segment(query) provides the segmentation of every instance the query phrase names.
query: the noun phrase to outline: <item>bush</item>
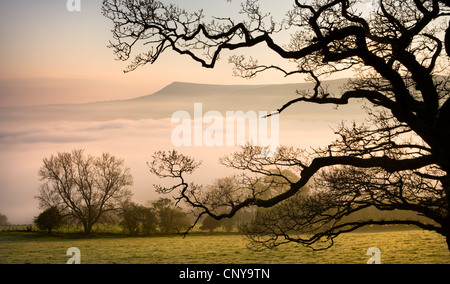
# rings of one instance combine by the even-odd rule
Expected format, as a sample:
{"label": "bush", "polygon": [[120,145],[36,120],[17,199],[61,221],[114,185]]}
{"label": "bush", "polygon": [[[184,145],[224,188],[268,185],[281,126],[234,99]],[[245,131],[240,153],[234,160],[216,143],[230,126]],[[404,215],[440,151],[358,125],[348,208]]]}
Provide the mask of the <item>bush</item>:
{"label": "bush", "polygon": [[128,202],[123,205],[120,215],[121,219],[120,226],[121,226],[132,235],[137,235],[141,232],[145,235],[149,235],[159,229],[160,233],[167,234],[177,232],[188,228],[190,224],[187,218],[187,214],[180,208],[175,206],[175,204],[170,199],[164,198],[160,198],[160,199],[151,203],[150,207],[146,207],[132,202]]}
{"label": "bush", "polygon": [[34,218],[34,222],[40,230],[47,230],[50,235],[52,231],[52,229],[56,229],[60,227],[60,226],[64,224],[64,217],[59,211],[57,207],[50,207],[41,213],[36,217]]}
{"label": "bush", "polygon": [[120,215],[122,218],[120,225],[124,227],[131,235],[138,235],[141,230],[144,235],[148,235],[155,231],[157,226],[157,220],[156,215],[153,209],[142,206],[132,202],[128,202],[123,206],[122,211]]}

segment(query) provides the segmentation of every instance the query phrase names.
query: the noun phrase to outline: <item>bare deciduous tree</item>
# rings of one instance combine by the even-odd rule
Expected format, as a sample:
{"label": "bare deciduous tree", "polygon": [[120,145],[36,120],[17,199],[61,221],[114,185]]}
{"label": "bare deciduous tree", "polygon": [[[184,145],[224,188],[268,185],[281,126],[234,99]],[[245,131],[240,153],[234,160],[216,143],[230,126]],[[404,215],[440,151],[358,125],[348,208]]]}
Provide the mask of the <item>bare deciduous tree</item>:
{"label": "bare deciduous tree", "polygon": [[[212,202],[200,199],[197,187],[191,187],[183,180],[180,198],[218,219],[232,216],[239,210],[248,206],[271,207],[285,205],[313,179],[325,189],[319,194],[303,202],[295,222],[307,226],[324,228],[319,233],[311,231],[312,236],[307,239],[288,238],[284,231],[272,231],[272,241],[279,236],[308,245],[333,238],[341,232],[347,232],[362,226],[382,222],[373,220],[342,224],[342,218],[371,204],[382,210],[412,210],[429,218],[432,222],[426,223],[409,220],[388,221],[384,223],[410,224],[435,231],[446,237],[450,250],[450,111],[448,65],[448,55],[443,52],[450,45],[447,27],[450,14],[450,2],[446,0],[380,0],[378,9],[369,12],[362,10],[359,1],[345,0],[293,1],[293,6],[281,22],[275,22],[269,13],[264,13],[257,1],[249,0],[242,3],[241,14],[246,16],[246,20],[236,22],[231,18],[214,18],[208,22],[202,11],[190,12],[160,1],[106,0],[103,6],[104,15],[114,22],[112,47],[119,59],[126,61],[140,44],[150,47],[147,52],[136,55],[127,71],[157,60],[162,53],[169,49],[192,58],[206,68],[214,68],[223,51],[265,45],[281,59],[275,63],[260,63],[260,59],[236,55],[229,58],[235,67],[235,74],[249,79],[266,70],[277,70],[288,76],[306,74],[315,85],[311,92],[298,92],[298,98],[281,105],[277,114],[297,103],[307,103],[341,105],[358,98],[368,105],[370,124],[342,126],[336,132],[339,138],[324,149],[318,149],[310,153],[283,147],[275,157],[261,157],[258,147],[247,147],[223,161],[226,165],[262,175],[283,177],[290,186],[288,190],[265,199],[255,188],[251,186],[234,200],[221,204],[228,209],[227,213],[215,213]],[[348,70],[355,70],[355,76],[340,92],[330,93],[321,85],[322,77]],[[295,168],[301,177],[294,182],[282,174],[269,171],[275,166]],[[277,43],[278,35],[286,31],[292,35],[289,43]],[[289,70],[283,61],[293,62],[296,66]],[[273,223],[259,228],[279,225]]]}
{"label": "bare deciduous tree", "polygon": [[64,152],[43,160],[43,165],[40,169],[38,174],[43,183],[40,188],[39,193],[36,197],[39,201],[40,208],[45,208],[56,207],[65,215],[80,221],[83,225],[85,233],[89,234],[93,226],[104,213],[118,209],[122,203],[131,197],[131,192],[127,187],[133,184],[133,180],[129,168],[124,167],[124,161],[106,153],[96,157],[84,154],[84,150],[74,150],[70,153]]}

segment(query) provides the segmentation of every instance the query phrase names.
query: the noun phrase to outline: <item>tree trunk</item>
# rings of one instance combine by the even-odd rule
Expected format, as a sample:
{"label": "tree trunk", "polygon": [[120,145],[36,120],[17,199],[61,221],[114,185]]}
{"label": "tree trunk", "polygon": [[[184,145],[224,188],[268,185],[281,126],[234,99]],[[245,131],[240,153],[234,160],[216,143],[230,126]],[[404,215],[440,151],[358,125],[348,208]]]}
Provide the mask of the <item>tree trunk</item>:
{"label": "tree trunk", "polygon": [[446,236],[446,242],[448,247],[449,253],[450,251],[450,236],[448,233]]}
{"label": "tree trunk", "polygon": [[90,234],[92,230],[92,225],[94,224],[92,224],[87,221],[83,221],[84,233],[85,234]]}
{"label": "tree trunk", "polygon": [[450,251],[450,178],[448,174],[447,175],[443,180],[442,182],[444,190],[447,203],[447,213],[446,222],[441,226],[443,226],[443,230],[446,238],[446,242],[448,247],[449,253]]}
{"label": "tree trunk", "polygon": [[92,231],[92,224],[88,224],[86,228],[85,229],[85,234],[90,234]]}
{"label": "tree trunk", "polygon": [[445,48],[448,56],[450,57],[450,23],[449,21],[449,26],[446,31],[445,38]]}

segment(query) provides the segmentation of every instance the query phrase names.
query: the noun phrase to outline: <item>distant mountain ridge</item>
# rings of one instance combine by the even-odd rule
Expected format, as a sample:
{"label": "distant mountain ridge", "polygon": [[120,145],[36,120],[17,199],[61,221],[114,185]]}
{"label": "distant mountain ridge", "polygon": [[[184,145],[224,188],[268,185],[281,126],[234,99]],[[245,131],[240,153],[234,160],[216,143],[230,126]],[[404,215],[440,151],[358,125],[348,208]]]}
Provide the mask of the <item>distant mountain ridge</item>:
{"label": "distant mountain ridge", "polygon": [[[289,101],[298,97],[296,90],[310,90],[314,87],[313,83],[286,84],[272,85],[221,85],[174,82],[152,94],[127,100],[104,101],[80,104],[70,104],[48,105],[25,107],[7,107],[1,108],[0,121],[11,121],[19,120],[23,121],[50,120],[101,120],[99,121],[118,119],[153,119],[170,118],[175,111],[184,110],[192,113],[194,103],[202,103],[204,111],[215,110],[220,112],[231,111],[275,111]],[[312,104],[298,104],[285,111],[286,115],[305,114],[313,114],[329,108]],[[330,81],[324,81],[322,85],[327,85],[330,92],[336,92],[349,79],[339,79]]]}
{"label": "distant mountain ridge", "polygon": [[[175,95],[179,97],[184,97],[193,96],[198,97],[209,96],[230,95],[243,93],[256,95],[258,91],[267,91],[269,90],[278,92],[289,91],[291,96],[297,90],[303,90],[308,88],[312,89],[315,85],[312,83],[301,83],[279,84],[247,85],[231,85],[209,84],[182,82],[177,82],[177,81],[170,84],[153,94],[131,99],[128,101],[139,101],[158,98],[161,96],[171,96]],[[322,82],[325,84],[333,86],[337,85],[341,85],[347,82],[349,79],[337,79]]]}

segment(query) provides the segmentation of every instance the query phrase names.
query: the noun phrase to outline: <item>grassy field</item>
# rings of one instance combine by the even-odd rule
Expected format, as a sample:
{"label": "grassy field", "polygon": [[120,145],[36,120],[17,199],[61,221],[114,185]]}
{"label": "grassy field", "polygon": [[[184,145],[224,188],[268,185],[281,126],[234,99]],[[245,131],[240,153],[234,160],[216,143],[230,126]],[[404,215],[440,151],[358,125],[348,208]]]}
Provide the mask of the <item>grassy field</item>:
{"label": "grassy field", "polygon": [[188,236],[184,239],[178,236],[162,237],[124,237],[114,234],[100,234],[93,237],[88,237],[72,234],[65,234],[57,236],[50,236],[35,232],[0,232],[0,264],[65,264],[70,257],[66,255],[67,249],[74,246],[81,250],[81,264],[110,264],[114,263],[127,264],[244,264],[250,263],[254,264],[307,263],[324,263],[328,264],[343,263],[365,264],[370,257],[366,255],[367,249],[371,247],[378,247],[381,252],[381,263],[443,263],[450,264],[450,254],[443,238],[437,234],[431,232],[416,230],[410,231],[375,232],[369,233],[351,233],[340,236],[336,241],[335,246],[328,250],[316,252],[298,245],[293,244],[281,246],[272,250],[257,252],[248,249],[246,240],[240,235],[194,235]]}

